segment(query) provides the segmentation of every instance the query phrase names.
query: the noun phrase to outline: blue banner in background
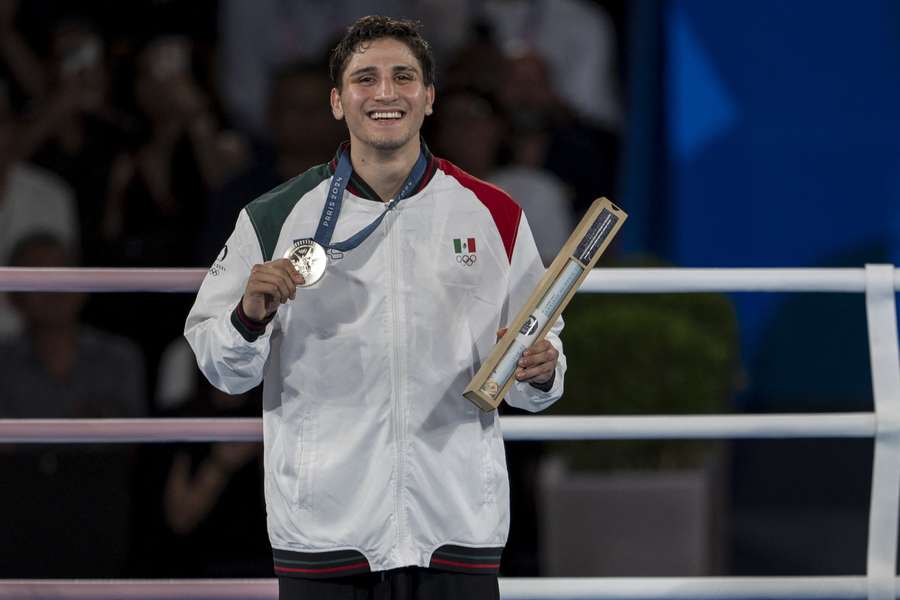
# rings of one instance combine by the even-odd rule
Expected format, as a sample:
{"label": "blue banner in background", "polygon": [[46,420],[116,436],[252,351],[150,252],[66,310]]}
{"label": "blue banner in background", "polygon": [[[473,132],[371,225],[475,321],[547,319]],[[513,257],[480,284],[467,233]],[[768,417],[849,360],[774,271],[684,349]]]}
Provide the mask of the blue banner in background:
{"label": "blue banner in background", "polygon": [[[856,3],[782,1],[742,2],[671,0],[663,14],[665,182],[662,193],[668,204],[668,258],[681,267],[754,267],[861,266],[866,262],[900,262],[900,4],[887,0]],[[862,296],[798,296],[750,294],[736,297],[742,328],[744,356],[756,394],[750,401],[803,404],[800,391],[838,406],[871,401]],[[809,389],[811,376],[820,383],[820,389]],[[824,370],[830,378],[814,377]]]}

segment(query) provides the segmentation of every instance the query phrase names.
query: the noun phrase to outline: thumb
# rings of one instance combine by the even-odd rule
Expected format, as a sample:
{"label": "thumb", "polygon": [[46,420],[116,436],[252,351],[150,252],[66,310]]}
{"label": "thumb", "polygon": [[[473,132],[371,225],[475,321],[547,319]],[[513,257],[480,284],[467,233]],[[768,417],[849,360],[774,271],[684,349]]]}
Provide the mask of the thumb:
{"label": "thumb", "polygon": [[496,334],[497,338],[498,342],[506,333],[508,329],[509,328],[504,327],[504,328],[499,329]]}

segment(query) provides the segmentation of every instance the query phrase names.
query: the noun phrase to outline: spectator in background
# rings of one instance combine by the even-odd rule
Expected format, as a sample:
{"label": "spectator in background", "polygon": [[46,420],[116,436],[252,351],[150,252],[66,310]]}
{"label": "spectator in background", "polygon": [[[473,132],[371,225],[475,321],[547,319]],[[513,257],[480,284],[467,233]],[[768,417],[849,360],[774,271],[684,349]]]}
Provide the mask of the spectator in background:
{"label": "spectator in background", "polygon": [[[0,81],[0,191],[0,264],[8,264],[12,248],[25,237],[38,230],[51,232],[67,244],[74,245],[78,243],[78,223],[71,190],[61,180],[51,173],[20,160],[17,144],[19,129],[4,83]],[[11,307],[5,294],[0,294],[0,339],[7,338],[21,331],[22,323],[18,313]]]}
{"label": "spectator in background", "polygon": [[332,84],[327,74],[327,68],[325,64],[294,63],[283,68],[276,74],[268,114],[268,121],[275,154],[274,163],[277,169],[277,181],[283,181],[293,177],[320,162],[323,155],[328,155],[346,136],[346,129],[330,115],[329,106],[321,101],[329,96]]}
{"label": "spectator in background", "polygon": [[[537,167],[553,175],[568,188],[566,192],[575,215],[580,215],[595,197],[614,194],[620,139],[615,132],[597,126],[581,118],[556,89],[550,77],[545,59],[535,51],[522,49],[515,55],[506,55],[498,44],[495,33],[489,26],[478,30],[471,41],[453,59],[447,73],[448,85],[452,88],[469,88],[496,98],[506,116],[509,137],[506,142],[511,167],[518,165]],[[520,188],[530,183],[521,181],[520,173],[514,173],[505,181]],[[549,191],[554,185],[542,180],[539,190],[531,190],[532,197]]]}
{"label": "spectator in background", "polygon": [[473,22],[470,38],[449,59],[445,74],[441,81],[441,85],[449,89],[469,88],[496,96],[498,84],[502,79],[507,66],[507,58],[495,41],[494,34],[489,25],[483,22]]}
{"label": "spectator in background", "polygon": [[133,152],[123,152],[114,160],[100,231],[117,261],[127,266],[187,266],[192,259],[190,245],[185,243],[200,228],[206,195],[225,179],[234,165],[226,159],[225,144],[206,94],[192,76],[190,46],[185,38],[168,37],[155,39],[138,55],[136,73],[133,86],[136,105],[145,127],[144,134]]}
{"label": "spectator in background", "polygon": [[0,0],[0,76],[9,81],[7,92],[10,101],[16,109],[21,109],[34,99],[41,98],[45,92],[47,84],[45,71],[41,62],[16,26],[16,19],[20,4],[19,0]]}
{"label": "spectator in background", "polygon": [[616,66],[616,32],[611,19],[601,6],[587,0],[487,0],[483,5],[480,17],[487,20],[494,32],[495,39],[505,54],[512,57],[533,53],[539,55],[548,65],[552,77],[551,86],[583,120],[611,131],[619,131],[623,122]]}
{"label": "spectator in background", "polygon": [[[162,508],[168,530],[174,535],[177,556],[169,556],[176,574],[211,577],[268,577],[272,574],[271,551],[265,531],[265,509],[262,491],[263,487],[262,446],[257,442],[221,442],[216,444],[183,446],[174,451],[163,488]],[[248,394],[229,396],[210,387],[206,390],[209,395],[210,410],[208,417],[255,417],[262,411],[258,402],[254,403]]]}
{"label": "spectator in background", "polygon": [[527,53],[509,59],[497,86],[498,99],[511,120],[513,156],[516,161],[526,165],[539,165],[553,174],[572,188],[574,195],[573,203],[576,214],[580,215],[597,196],[612,195],[615,188],[615,177],[618,161],[619,138],[616,134],[593,126],[579,117],[557,92],[549,75],[550,68],[542,57],[535,53]]}
{"label": "spectator in background", "polygon": [[472,88],[465,87],[443,89],[440,97],[441,111],[433,116],[429,127],[435,151],[453,162],[469,173],[481,179],[487,179],[500,163],[507,129],[507,123],[499,108],[491,95]]}
{"label": "spectator in background", "polygon": [[320,162],[323,156],[328,156],[347,134],[341,123],[332,118],[327,101],[331,87],[326,66],[306,63],[293,63],[282,68],[275,77],[267,114],[267,133],[265,138],[271,142],[258,145],[253,161],[244,172],[230,180],[219,190],[212,193],[198,252],[198,263],[211,265],[234,226],[240,211],[249,200],[300,174]]}
{"label": "spectator in background", "polygon": [[[0,465],[5,473],[16,473],[16,482],[0,494],[0,557],[0,577],[68,576],[72,577],[111,576],[122,574],[129,541],[131,498],[128,482],[132,471],[133,447],[124,445],[73,446],[69,445],[3,446]],[[82,326],[78,320],[84,296],[72,293],[15,293],[11,296],[27,327],[18,338],[0,343],[0,382],[0,418],[124,418],[144,416],[143,368],[139,352],[129,341]],[[19,241],[13,250],[11,264],[20,267],[50,267],[73,266],[78,262],[74,251],[53,234],[36,232]]]}
{"label": "spectator in background", "polygon": [[91,266],[104,260],[99,234],[99,226],[105,202],[109,171],[114,158],[125,144],[127,127],[134,126],[123,113],[114,108],[110,100],[110,79],[104,40],[89,22],[76,19],[68,19],[60,22],[53,30],[51,36],[51,65],[49,71],[53,78],[53,88],[47,99],[29,115],[21,137],[22,152],[37,164],[59,174],[73,189],[77,203],[85,262]]}
{"label": "spectator in background", "polygon": [[[271,551],[265,531],[265,509],[263,497],[262,446],[258,443],[215,443],[206,444],[162,445],[142,448],[141,477],[138,488],[141,505],[137,513],[133,575],[141,577],[178,576],[225,577],[271,576]],[[170,343],[163,356],[157,388],[156,409],[159,415],[169,417],[255,417],[261,411],[259,391],[231,396],[212,388],[199,374],[190,349],[183,337]]]}
{"label": "spectator in background", "polygon": [[[85,296],[79,293],[18,292],[10,294],[12,303],[23,319],[25,328],[18,338],[4,342],[0,354],[5,357],[0,363],[0,378],[3,382],[0,410],[5,417],[36,418],[132,417],[145,414],[142,389],[143,379],[142,358],[131,342],[81,325],[79,319]],[[17,267],[70,267],[78,265],[77,253],[52,232],[34,232],[19,241],[11,253],[10,265]]]}

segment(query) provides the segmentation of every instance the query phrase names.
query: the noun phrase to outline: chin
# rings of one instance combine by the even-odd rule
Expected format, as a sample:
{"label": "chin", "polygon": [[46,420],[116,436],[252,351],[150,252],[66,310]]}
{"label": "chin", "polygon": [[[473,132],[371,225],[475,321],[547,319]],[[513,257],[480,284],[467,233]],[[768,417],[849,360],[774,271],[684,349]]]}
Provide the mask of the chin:
{"label": "chin", "polygon": [[395,151],[404,147],[408,140],[384,139],[375,139],[370,142],[372,147],[380,151]]}
{"label": "chin", "polygon": [[374,148],[380,151],[394,151],[399,150],[406,146],[413,138],[410,134],[406,136],[383,137],[377,136],[371,137],[368,142]]}

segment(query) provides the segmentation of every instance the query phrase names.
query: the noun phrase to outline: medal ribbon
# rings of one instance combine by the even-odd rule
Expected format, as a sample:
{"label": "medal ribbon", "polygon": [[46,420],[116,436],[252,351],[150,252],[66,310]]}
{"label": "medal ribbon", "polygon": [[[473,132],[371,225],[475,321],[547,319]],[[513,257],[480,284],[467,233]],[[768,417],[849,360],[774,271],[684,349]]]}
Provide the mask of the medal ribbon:
{"label": "medal ribbon", "polygon": [[417,184],[424,174],[427,167],[427,162],[424,152],[420,150],[419,156],[410,174],[396,197],[388,204],[383,212],[371,223],[363,229],[344,241],[332,244],[331,240],[335,224],[340,212],[344,193],[352,173],[352,166],[348,150],[344,150],[341,155],[329,186],[328,196],[313,240],[326,249],[334,249],[342,252],[356,248],[375,230],[387,214],[391,210],[402,200],[411,195]]}

